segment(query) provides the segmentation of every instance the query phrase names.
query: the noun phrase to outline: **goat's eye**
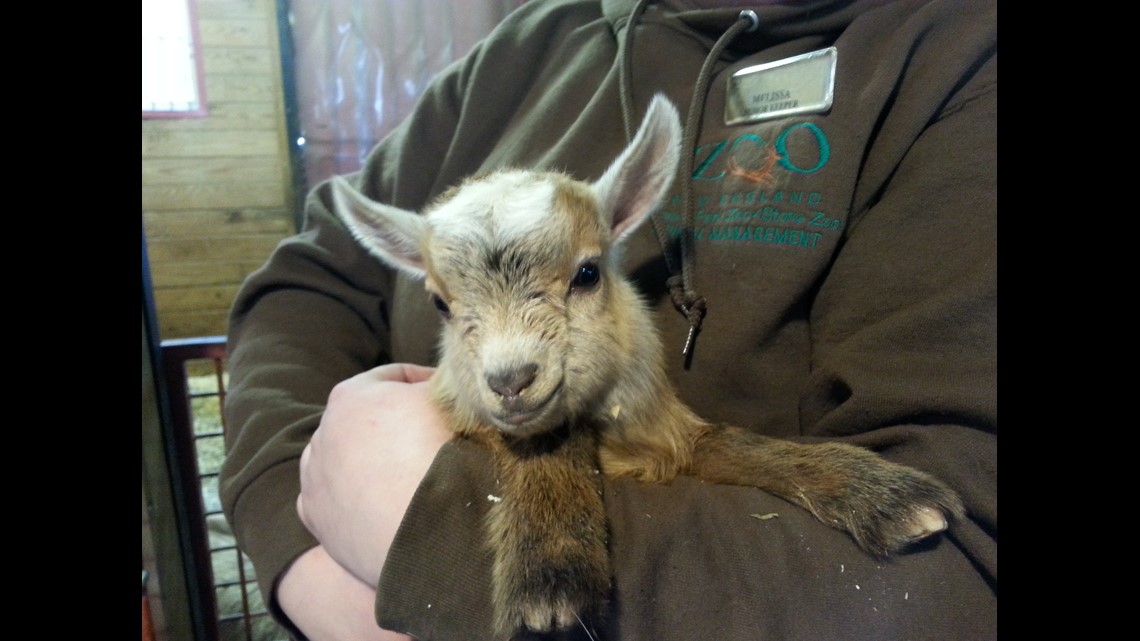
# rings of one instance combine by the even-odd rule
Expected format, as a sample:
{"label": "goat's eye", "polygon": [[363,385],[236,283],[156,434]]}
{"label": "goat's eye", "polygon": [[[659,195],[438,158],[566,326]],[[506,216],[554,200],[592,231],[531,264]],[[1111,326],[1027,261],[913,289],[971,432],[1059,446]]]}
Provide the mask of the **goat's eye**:
{"label": "goat's eye", "polygon": [[587,262],[580,266],[572,282],[572,287],[577,288],[591,288],[599,282],[601,274],[599,266],[595,263],[591,262]]}
{"label": "goat's eye", "polygon": [[451,314],[450,309],[440,296],[436,294],[432,294],[431,297],[432,303],[444,318],[450,318]]}

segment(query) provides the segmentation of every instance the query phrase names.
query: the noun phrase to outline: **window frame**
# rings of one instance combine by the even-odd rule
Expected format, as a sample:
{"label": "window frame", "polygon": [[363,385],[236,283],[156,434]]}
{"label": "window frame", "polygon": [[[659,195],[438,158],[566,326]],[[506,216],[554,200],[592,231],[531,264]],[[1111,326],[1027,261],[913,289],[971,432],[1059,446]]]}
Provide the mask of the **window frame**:
{"label": "window frame", "polygon": [[201,118],[208,116],[208,110],[203,65],[203,50],[200,37],[197,7],[197,0],[170,0],[174,2],[180,2],[186,7],[192,56],[190,62],[193,66],[193,76],[198,108],[190,109],[150,110],[142,108],[142,119],[153,119]]}

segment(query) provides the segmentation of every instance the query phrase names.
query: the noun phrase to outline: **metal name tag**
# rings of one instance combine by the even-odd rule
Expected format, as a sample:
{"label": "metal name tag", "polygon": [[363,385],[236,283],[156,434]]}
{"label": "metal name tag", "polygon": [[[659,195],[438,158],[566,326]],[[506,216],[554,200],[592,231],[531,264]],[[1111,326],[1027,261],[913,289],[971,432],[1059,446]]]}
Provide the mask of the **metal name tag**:
{"label": "metal name tag", "polygon": [[833,98],[837,51],[835,47],[824,49],[781,60],[745,68],[734,73],[728,81],[725,120],[727,125],[761,121],[794,114],[824,112],[831,108]]}

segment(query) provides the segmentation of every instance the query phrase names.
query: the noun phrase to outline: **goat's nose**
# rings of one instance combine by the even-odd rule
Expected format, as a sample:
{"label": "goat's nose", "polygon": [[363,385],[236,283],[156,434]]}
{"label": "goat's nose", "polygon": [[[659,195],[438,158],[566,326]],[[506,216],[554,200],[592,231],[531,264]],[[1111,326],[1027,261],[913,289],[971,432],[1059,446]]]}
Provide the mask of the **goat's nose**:
{"label": "goat's nose", "polygon": [[532,363],[513,369],[488,375],[486,380],[493,391],[508,401],[516,399],[528,387],[534,382],[536,373],[538,368],[537,364]]}

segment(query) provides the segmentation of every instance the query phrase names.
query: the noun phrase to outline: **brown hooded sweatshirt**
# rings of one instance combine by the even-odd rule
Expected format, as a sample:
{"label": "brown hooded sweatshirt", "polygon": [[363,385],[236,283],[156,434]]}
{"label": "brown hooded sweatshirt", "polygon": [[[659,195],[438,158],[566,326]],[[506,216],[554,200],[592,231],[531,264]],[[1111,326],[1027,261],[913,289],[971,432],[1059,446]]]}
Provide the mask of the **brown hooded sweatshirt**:
{"label": "brown hooded sweatshirt", "polygon": [[[607,639],[661,641],[703,639],[987,639],[996,637],[996,3],[988,0],[817,1],[716,3],[705,0],[530,0],[467,57],[439,76],[406,122],[374,150],[352,182],[373,199],[415,211],[467,176],[506,166],[555,169],[593,181],[622,149],[654,93],[665,93],[686,116],[692,102],[704,108],[698,123],[687,124],[691,202],[677,183],[673,196],[629,244],[624,262],[655,311],[673,381],[685,401],[702,417],[796,440],[841,439],[934,474],[962,494],[969,513],[944,536],[887,562],[870,559],[846,535],[815,522],[810,515],[756,489],[714,486],[682,477],[666,487],[607,480],[604,490],[615,575],[610,619],[590,631]],[[290,562],[315,543],[295,515],[299,459],[334,384],[385,361],[433,363],[439,317],[419,283],[386,269],[361,249],[331,213],[326,183],[309,195],[304,233],[283,242],[239,292],[230,324],[229,450],[220,485],[225,511],[267,594]],[[450,443],[440,452],[405,516],[381,575],[376,608],[380,625],[422,638],[453,641],[490,639],[490,556],[480,544],[482,518],[495,482],[487,454],[469,443]],[[705,297],[708,309],[688,371],[679,355],[690,325],[674,308],[665,282],[672,273],[684,277],[690,295]],[[761,69],[730,83],[735,72],[816,52],[814,63]],[[756,11],[756,30],[735,29],[742,8]],[[739,31],[717,56],[709,53],[729,29]]]}

